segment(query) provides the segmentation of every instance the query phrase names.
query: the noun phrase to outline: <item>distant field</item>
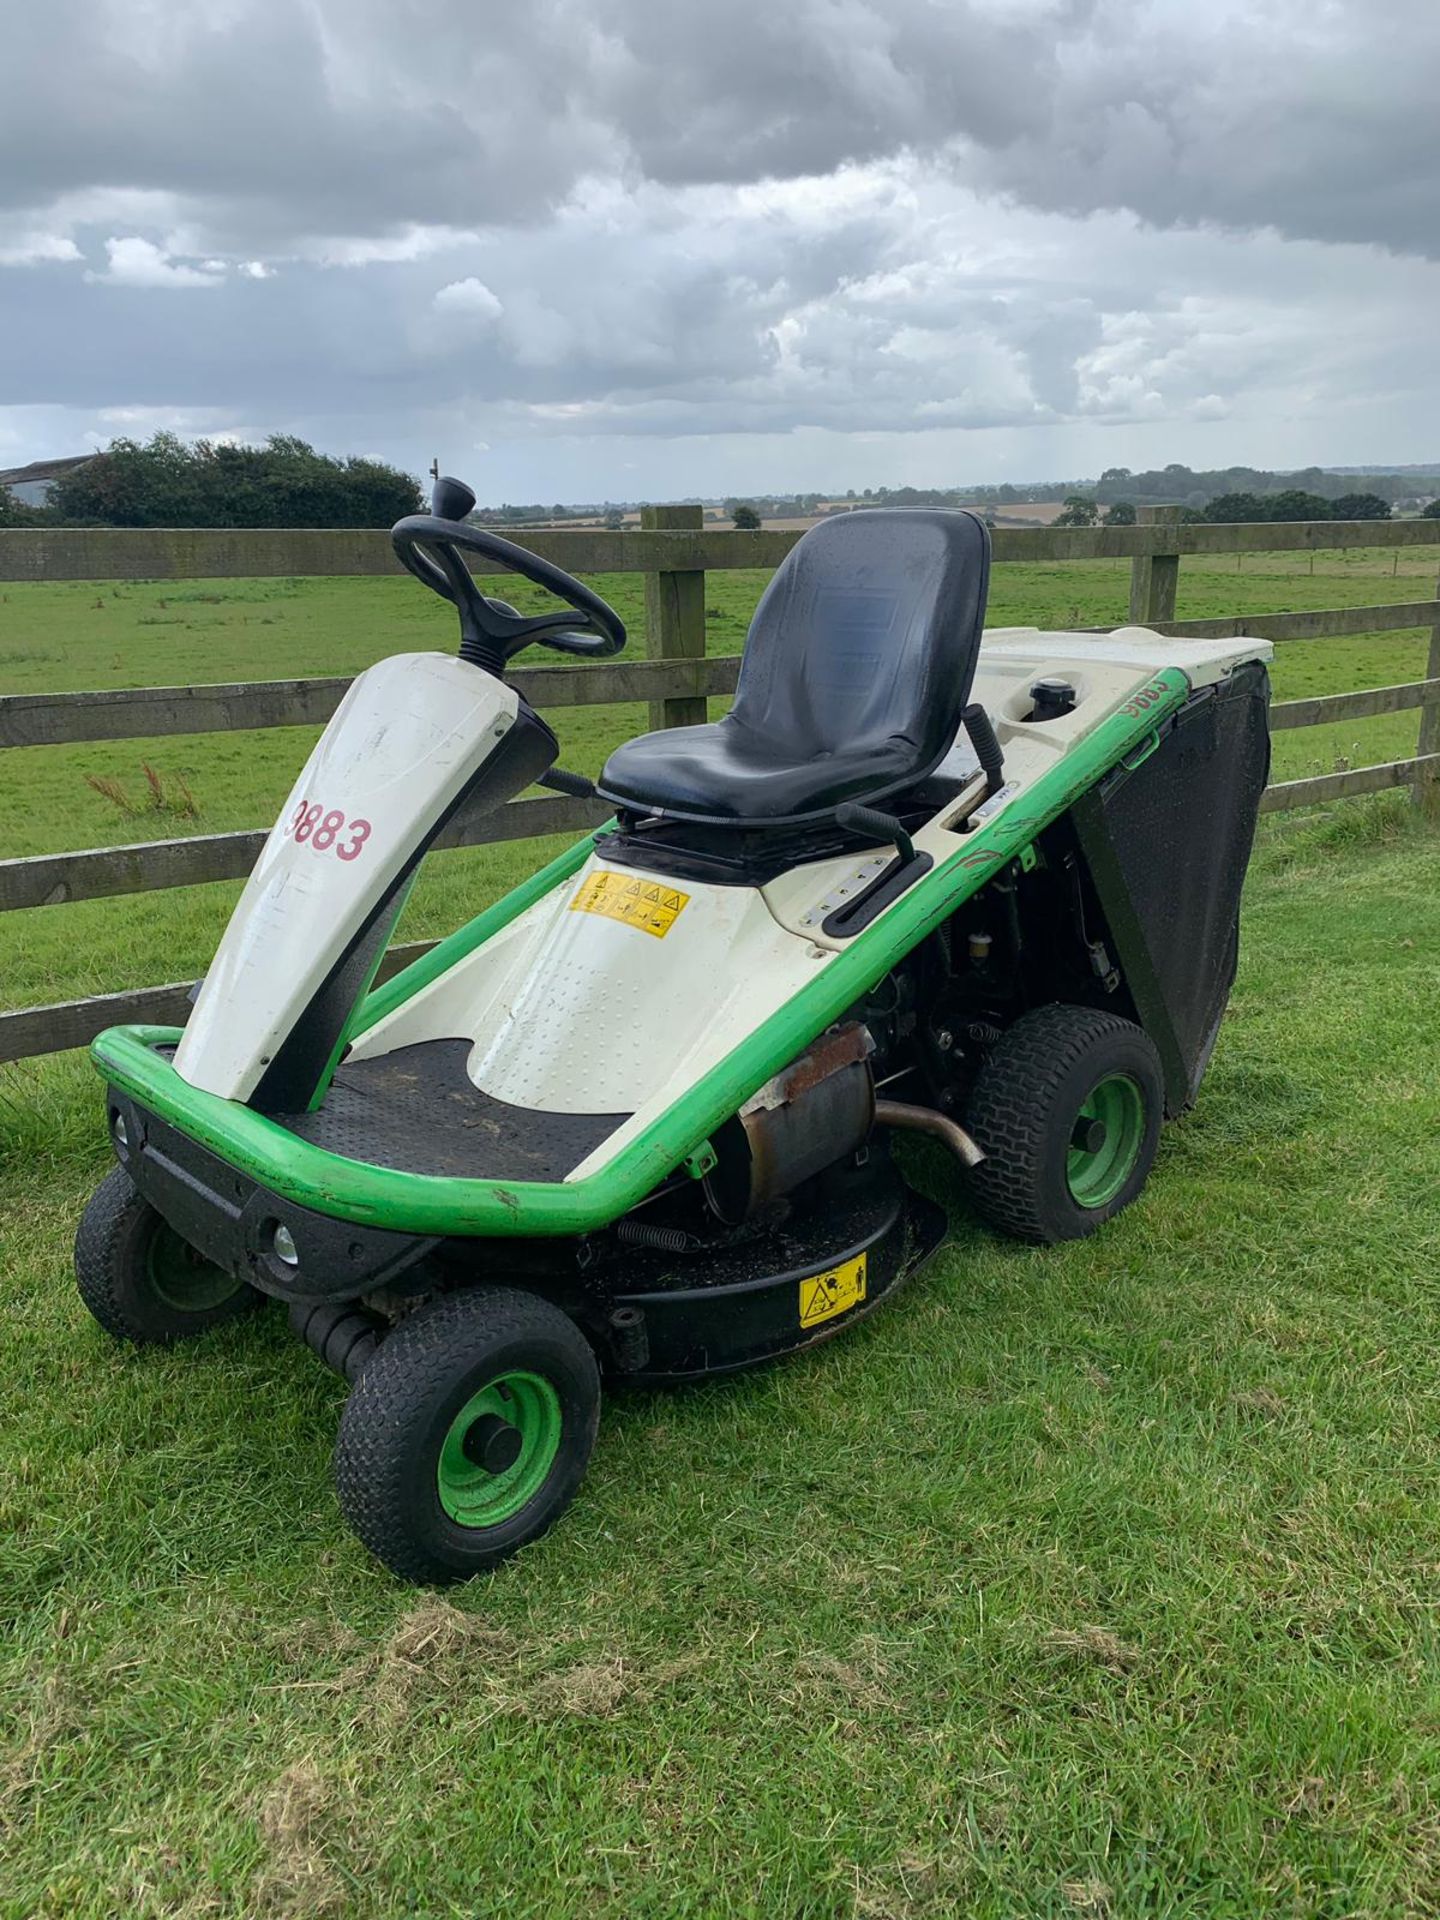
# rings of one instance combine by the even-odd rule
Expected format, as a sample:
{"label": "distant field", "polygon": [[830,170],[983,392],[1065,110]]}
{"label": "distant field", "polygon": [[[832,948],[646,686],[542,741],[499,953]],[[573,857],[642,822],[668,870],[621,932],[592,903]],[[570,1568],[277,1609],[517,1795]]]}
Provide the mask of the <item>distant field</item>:
{"label": "distant field", "polygon": [[997,518],[1008,523],[1024,522],[1028,524],[1050,526],[1064,509],[1064,501],[1058,500],[1047,502],[1013,502],[997,508]]}
{"label": "distant field", "polygon": [[[0,588],[0,693],[346,674],[394,650],[452,645],[449,610],[404,578],[69,584]],[[11,856],[261,825],[274,815],[315,734],[309,728],[5,752],[0,758],[0,850]],[[0,916],[0,1004],[15,1006],[189,977],[203,969],[239,886],[220,885]],[[1348,605],[1420,596],[1434,580],[1433,560],[1362,551],[1307,558],[1281,555],[1183,562],[1180,616]],[[1124,621],[1129,563],[1096,561],[994,569],[990,624],[1091,625]],[[1425,639],[1413,633],[1285,645],[1275,665],[1276,695],[1285,698],[1413,679],[1423,670]],[[531,867],[545,848],[515,845],[443,855],[432,863],[407,911],[402,938],[441,933]],[[1349,726],[1287,734],[1277,741],[1276,770],[1283,778],[1401,756],[1413,749],[1417,719],[1411,713]],[[567,765],[593,774],[613,745],[648,724],[643,707],[565,710],[556,717]],[[710,652],[737,653],[766,576],[759,573],[711,573],[706,592]],[[199,807],[194,819],[142,809],[145,764],[183,781]],[[644,651],[643,581],[633,574],[596,580],[630,625],[633,653]],[[138,811],[128,814],[87,784],[87,776],[116,782]],[[510,583],[505,594],[524,603],[527,591]]]}

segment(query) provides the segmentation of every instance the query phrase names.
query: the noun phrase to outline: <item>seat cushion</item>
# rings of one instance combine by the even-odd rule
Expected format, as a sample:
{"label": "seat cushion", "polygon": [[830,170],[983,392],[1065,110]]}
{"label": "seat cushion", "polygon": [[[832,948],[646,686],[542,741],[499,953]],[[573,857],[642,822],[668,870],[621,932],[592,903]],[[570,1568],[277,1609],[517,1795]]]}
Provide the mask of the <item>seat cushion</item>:
{"label": "seat cushion", "polygon": [[989,546],[984,524],[967,511],[862,511],[821,522],[798,542],[772,578],[750,624],[733,710],[722,722],[643,735],[612,753],[597,786],[603,797],[622,807],[710,824],[789,825],[823,815],[845,800],[876,802],[926,778],[953,742],[978,653],[988,584]]}
{"label": "seat cushion", "polygon": [[711,822],[779,825],[831,810],[842,802],[908,783],[914,743],[900,738],[879,746],[861,745],[848,752],[822,749],[807,759],[777,756],[768,740],[758,739],[729,715],[719,723],[679,727],[640,736],[611,754],[600,788],[606,799],[629,808]]}

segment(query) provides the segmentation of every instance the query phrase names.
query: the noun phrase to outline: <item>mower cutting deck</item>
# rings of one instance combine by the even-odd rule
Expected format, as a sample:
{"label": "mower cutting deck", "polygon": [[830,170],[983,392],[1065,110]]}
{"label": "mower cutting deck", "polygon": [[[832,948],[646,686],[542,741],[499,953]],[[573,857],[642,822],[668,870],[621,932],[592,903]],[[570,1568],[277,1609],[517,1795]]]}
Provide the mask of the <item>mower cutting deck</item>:
{"label": "mower cutting deck", "polygon": [[[552,766],[555,738],[503,681],[505,659],[535,638],[569,651],[614,651],[624,629],[585,587],[461,518],[469,494],[442,481],[435,513],[395,529],[401,558],[460,609],[461,657],[400,656],[360,675],[290,796],[237,909],[186,1030],[115,1029],[95,1042],[119,1165],[89,1207],[76,1244],[81,1293],[110,1331],[138,1340],[175,1338],[277,1296],[307,1341],[355,1381],[336,1456],[341,1503],[362,1540],[406,1577],[452,1579],[489,1565],[548,1526],[579,1484],[599,1411],[599,1379],[674,1380],[752,1364],[840,1331],[916,1270],[944,1237],[944,1213],[909,1190],[890,1152],[897,1130],[922,1130],[945,1144],[970,1204],[999,1229],[1043,1243],[1090,1232],[1134,1199],[1149,1173],[1162,1121],[1195,1099],[1234,974],[1239,894],[1269,762],[1263,641],[1173,642],[1134,627],[1105,638],[1010,629],[981,637],[989,559],[984,526],[966,513],[855,513],[812,529],[777,573],[753,621],[733,710],[717,724],[644,736],[613,754],[597,786],[615,818],[377,992],[366,989],[423,851],[459,806],[496,805]],[[570,611],[530,622],[479,594],[460,556],[466,550],[555,588]]]}

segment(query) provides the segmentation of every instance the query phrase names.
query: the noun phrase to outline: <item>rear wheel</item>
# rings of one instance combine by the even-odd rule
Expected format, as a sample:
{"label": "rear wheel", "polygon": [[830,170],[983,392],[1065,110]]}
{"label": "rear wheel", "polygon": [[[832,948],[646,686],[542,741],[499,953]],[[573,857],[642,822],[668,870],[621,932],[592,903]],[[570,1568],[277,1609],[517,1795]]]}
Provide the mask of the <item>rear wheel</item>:
{"label": "rear wheel", "polygon": [[599,1419],[599,1373],[588,1341],[566,1314],[538,1296],[510,1289],[478,1288],[442,1297],[403,1320],[367,1364],[342,1415],[335,1460],[336,1489],[346,1519],[368,1549],[401,1578],[437,1584],[460,1580],[492,1567],[550,1527],[573,1497],[587,1465]]}
{"label": "rear wheel", "polygon": [[1154,1161],[1163,1113],[1163,1085],[1159,1059],[1152,1042],[1136,1024],[1094,1009],[1052,1004],[1017,1020],[992,1050],[972,1090],[966,1124],[987,1157],[969,1176],[972,1196],[982,1217],[997,1230],[1031,1242],[1050,1243],[1086,1236],[1139,1195]]}
{"label": "rear wheel", "polygon": [[79,1294],[96,1321],[111,1334],[139,1345],[166,1344],[195,1335],[262,1305],[264,1296],[193,1249],[139,1193],[127,1172],[117,1165],[101,1182],[82,1213],[75,1241],[74,1264]]}

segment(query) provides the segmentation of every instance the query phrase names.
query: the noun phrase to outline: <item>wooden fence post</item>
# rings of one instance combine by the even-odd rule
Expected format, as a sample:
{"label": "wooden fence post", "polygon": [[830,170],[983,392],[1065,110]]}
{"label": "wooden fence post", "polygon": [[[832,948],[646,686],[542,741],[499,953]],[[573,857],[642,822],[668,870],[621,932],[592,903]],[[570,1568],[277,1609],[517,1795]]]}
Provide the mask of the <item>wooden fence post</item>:
{"label": "wooden fence post", "polygon": [[[1173,621],[1175,617],[1180,556],[1178,552],[1160,552],[1155,554],[1135,556],[1132,563],[1129,615],[1131,623],[1147,626]],[[1181,507],[1168,506],[1141,506],[1137,511],[1137,525],[1179,526]]]}
{"label": "wooden fence post", "polygon": [[[705,607],[705,573],[697,569],[646,574],[645,584],[647,651],[650,658],[677,659],[703,659],[706,652]],[[682,695],[649,702],[650,730],[705,722],[708,716],[705,696]],[[644,530],[703,530],[703,508],[699,505],[642,506],[641,525]]]}
{"label": "wooden fence post", "polygon": [[[1413,792],[1414,801],[1431,821],[1440,821],[1440,779],[1436,779],[1436,768],[1423,769]],[[1417,756],[1440,752],[1440,703],[1422,706],[1418,736]],[[1430,679],[1440,678],[1440,581],[1437,581],[1437,620],[1430,630],[1425,678]]]}

